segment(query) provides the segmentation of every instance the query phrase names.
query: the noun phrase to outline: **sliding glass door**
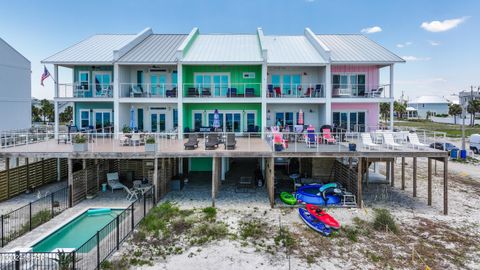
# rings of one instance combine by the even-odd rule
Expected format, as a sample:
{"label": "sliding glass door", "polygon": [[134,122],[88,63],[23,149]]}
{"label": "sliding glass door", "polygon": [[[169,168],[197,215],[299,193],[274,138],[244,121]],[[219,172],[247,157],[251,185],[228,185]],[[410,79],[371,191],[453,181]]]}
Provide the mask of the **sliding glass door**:
{"label": "sliding glass door", "polygon": [[365,132],[366,128],[366,112],[333,112],[333,124],[338,128],[340,128],[346,131],[355,132]]}

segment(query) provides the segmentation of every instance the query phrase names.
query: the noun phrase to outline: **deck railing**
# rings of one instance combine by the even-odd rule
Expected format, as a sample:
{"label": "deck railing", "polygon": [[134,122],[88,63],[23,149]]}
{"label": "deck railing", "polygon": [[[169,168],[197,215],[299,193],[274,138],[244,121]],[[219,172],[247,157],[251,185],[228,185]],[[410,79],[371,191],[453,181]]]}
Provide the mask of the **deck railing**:
{"label": "deck railing", "polygon": [[335,98],[390,98],[390,84],[332,84],[332,97]]}
{"label": "deck railing", "polygon": [[40,226],[61,213],[68,208],[68,194],[69,190],[67,186],[56,191],[46,195],[19,208],[6,214],[0,215],[0,225],[1,247],[3,247],[15,239]]}
{"label": "deck railing", "polygon": [[86,83],[65,83],[61,84],[58,84],[59,90],[58,96],[55,98],[113,98],[113,84],[107,83],[96,83],[92,84]]}
{"label": "deck railing", "polygon": [[139,83],[120,83],[120,97],[123,98],[178,98],[177,84],[160,83],[154,84],[148,83],[137,84]]}
{"label": "deck railing", "polygon": [[195,98],[252,98],[261,96],[261,83],[235,83],[225,84],[217,83],[219,84],[211,83],[184,83],[183,86],[184,97]]}
{"label": "deck railing", "polygon": [[13,270],[21,269],[38,270],[49,270],[68,269],[83,270],[100,269],[102,263],[112,255],[115,251],[119,250],[120,246],[155,205],[154,185],[138,199],[132,203],[114,219],[98,231],[88,240],[78,248],[72,251],[68,250],[56,252],[23,252],[19,251],[13,252],[0,252],[0,269]]}
{"label": "deck railing", "polygon": [[289,84],[271,84],[271,83],[267,85],[267,97],[270,98],[325,98],[325,85],[322,83],[311,83]]}

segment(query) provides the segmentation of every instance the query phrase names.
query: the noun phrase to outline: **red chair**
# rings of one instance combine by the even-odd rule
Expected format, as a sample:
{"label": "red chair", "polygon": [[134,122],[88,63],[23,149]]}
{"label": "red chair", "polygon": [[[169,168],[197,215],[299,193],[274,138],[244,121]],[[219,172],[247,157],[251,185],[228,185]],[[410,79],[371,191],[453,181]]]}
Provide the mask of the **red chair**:
{"label": "red chair", "polygon": [[281,89],[280,87],[274,87],[274,89],[276,97],[281,97],[282,96]]}
{"label": "red chair", "polygon": [[324,143],[336,143],[336,139],[332,136],[330,129],[324,129],[322,130],[323,136],[322,134],[322,139]]}

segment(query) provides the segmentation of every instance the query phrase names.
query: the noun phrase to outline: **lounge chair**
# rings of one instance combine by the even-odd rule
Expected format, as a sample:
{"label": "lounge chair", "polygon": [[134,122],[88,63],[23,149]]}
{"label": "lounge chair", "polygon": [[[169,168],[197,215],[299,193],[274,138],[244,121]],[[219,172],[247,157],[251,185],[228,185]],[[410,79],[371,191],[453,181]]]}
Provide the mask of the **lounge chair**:
{"label": "lounge chair", "polygon": [[235,135],[234,133],[230,133],[226,135],[225,149],[230,150],[234,150],[236,146],[236,142]]}
{"label": "lounge chair", "polygon": [[227,91],[227,97],[237,97],[237,89],[235,88],[228,88]]}
{"label": "lounge chair", "polygon": [[426,144],[421,143],[418,137],[417,133],[409,133],[408,136],[409,143],[413,148],[417,148],[418,149],[428,147],[428,145]]}
{"label": "lounge chair", "polygon": [[123,185],[123,189],[127,192],[127,200],[129,201],[133,201],[138,199],[138,190],[134,189],[135,188],[129,189],[128,187],[124,186]]}
{"label": "lounge chair", "polygon": [[131,144],[135,146],[139,146],[141,144],[141,140],[140,135],[139,133],[133,133],[131,138],[130,140]]}
{"label": "lounge chair", "polygon": [[107,173],[107,183],[110,188],[111,188],[112,192],[116,189],[121,189],[128,188],[120,182],[118,172],[114,172],[116,173]]}
{"label": "lounge chair", "polygon": [[397,143],[396,144],[393,136],[392,133],[383,133],[383,137],[384,141],[383,142],[385,146],[389,149],[391,148],[393,150],[401,147],[401,145]]}
{"label": "lounge chair", "polygon": [[245,97],[254,97],[254,88],[245,88]]}
{"label": "lounge chair", "polygon": [[189,134],[188,137],[188,141],[185,143],[184,144],[185,150],[193,150],[198,147],[199,139],[198,141],[197,137],[198,139],[197,134]]}
{"label": "lounge chair", "polygon": [[315,87],[314,97],[323,97],[323,85],[319,84],[318,83]]}
{"label": "lounge chair", "polygon": [[269,97],[273,97],[275,96],[275,92],[274,91],[273,86],[272,84],[268,84],[267,89],[268,87],[268,95]]}
{"label": "lounge chair", "polygon": [[213,150],[217,148],[219,144],[220,143],[218,134],[208,134],[206,137],[205,145],[205,149],[208,150]]}
{"label": "lounge chair", "polygon": [[144,96],[144,94],[141,86],[135,85],[136,86],[132,86],[131,89],[130,93],[130,97],[140,97]]}
{"label": "lounge chair", "polygon": [[311,129],[307,129],[307,134],[305,138],[305,143],[306,143],[308,148],[309,148],[313,145],[314,147],[317,143],[317,136],[315,134],[315,130]]}
{"label": "lounge chair", "polygon": [[362,143],[365,149],[367,149],[371,150],[379,147],[381,145],[373,143],[372,139],[369,133],[361,133],[361,137]]}
{"label": "lounge chair", "polygon": [[332,136],[330,129],[327,128],[322,130],[323,135],[322,136],[322,140],[323,142],[328,144],[329,143],[336,143],[336,139]]}
{"label": "lounge chair", "polygon": [[202,91],[201,95],[203,96],[201,97],[209,97],[211,96],[211,92],[210,88],[203,88]]}
{"label": "lounge chair", "polygon": [[177,97],[177,89],[175,86],[174,88],[170,90],[166,90],[166,97]]}
{"label": "lounge chair", "polygon": [[188,88],[187,95],[189,97],[197,97],[199,93],[198,94],[197,88]]}

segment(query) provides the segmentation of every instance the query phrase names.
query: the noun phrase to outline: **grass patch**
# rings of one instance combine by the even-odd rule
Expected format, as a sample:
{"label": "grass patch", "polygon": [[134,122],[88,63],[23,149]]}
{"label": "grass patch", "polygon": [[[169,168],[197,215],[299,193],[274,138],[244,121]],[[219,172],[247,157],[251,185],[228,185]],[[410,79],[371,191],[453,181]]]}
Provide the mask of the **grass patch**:
{"label": "grass patch", "polygon": [[[430,131],[445,132],[447,137],[453,137],[457,138],[461,137],[461,126],[452,124],[439,123],[433,122],[430,120],[410,120],[406,121],[401,121],[395,122],[395,126],[399,126],[420,129],[425,129]],[[465,136],[468,137],[472,134],[480,133],[480,126],[476,125],[473,127],[466,125],[465,128]],[[457,118],[457,123],[461,123],[461,119]],[[465,121],[468,123],[469,120]]]}
{"label": "grass patch", "polygon": [[216,220],[217,210],[215,207],[205,207],[207,208],[203,208],[202,212],[204,213],[206,219],[209,220]]}
{"label": "grass patch", "polygon": [[373,227],[375,230],[382,231],[389,230],[394,233],[397,234],[399,231],[398,227],[393,217],[390,212],[386,209],[375,209],[375,214],[373,223]]}
{"label": "grass patch", "polygon": [[289,250],[295,247],[296,245],[296,240],[293,236],[291,232],[285,227],[280,227],[274,239],[276,245],[279,246],[281,246],[280,245],[285,247]]}
{"label": "grass patch", "polygon": [[192,229],[191,234],[193,238],[192,241],[193,244],[200,245],[207,243],[214,240],[219,240],[225,238],[228,234],[228,229],[225,223],[218,222],[216,223],[202,223]]}
{"label": "grass patch", "polygon": [[242,221],[240,222],[239,231],[240,237],[244,240],[249,239],[247,238],[258,239],[264,237],[266,232],[265,231],[267,224],[259,219],[255,218],[247,221]]}

